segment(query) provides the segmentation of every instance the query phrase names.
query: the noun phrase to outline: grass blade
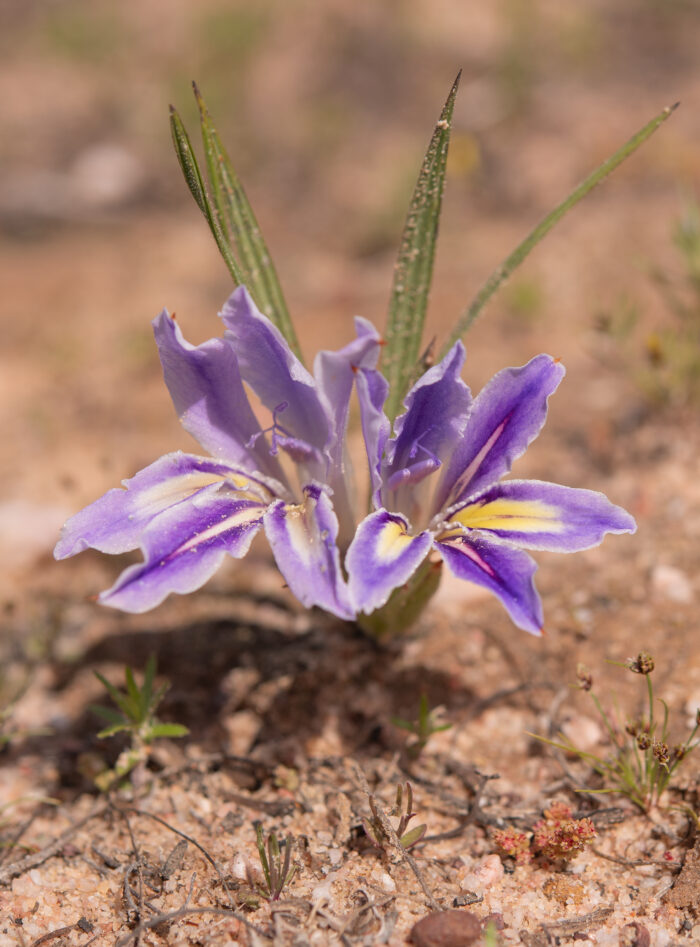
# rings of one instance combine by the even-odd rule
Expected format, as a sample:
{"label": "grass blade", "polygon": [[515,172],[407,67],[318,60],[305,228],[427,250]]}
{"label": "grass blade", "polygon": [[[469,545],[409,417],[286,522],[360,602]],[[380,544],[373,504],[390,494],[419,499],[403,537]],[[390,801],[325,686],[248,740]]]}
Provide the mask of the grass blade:
{"label": "grass blade", "polygon": [[136,683],[132,668],[126,665],[125,672],[125,678],[128,696],[132,709],[132,719],[137,720],[141,719],[145,716],[142,704],[142,695]]}
{"label": "grass blade", "polygon": [[574,189],[568,197],[540,222],[504,261],[493,271],[459,320],[453,332],[444,346],[441,355],[445,355],[454,343],[464,335],[479,315],[489,300],[544,237],[565,215],[571,209],[633,153],[667,120],[677,107],[679,103],[665,108]]}
{"label": "grass blade", "polygon": [[431,283],[436,242],[443,191],[453,109],[461,72],[453,84],[435,129],[422,164],[412,198],[402,237],[392,286],[382,362],[383,373],[391,386],[385,409],[390,420],[394,420],[417,369],[428,298]]}
{"label": "grass blade", "polygon": [[170,110],[170,121],[172,137],[178,160],[187,184],[192,195],[207,221],[222,256],[236,285],[241,285],[244,281],[243,275],[230,247],[208,195],[201,174],[188,134],[177,111],[171,105]]}
{"label": "grass blade", "polygon": [[193,83],[194,92],[200,114],[201,129],[210,187],[221,230],[229,243],[235,250],[243,280],[260,309],[280,330],[295,353],[300,357],[299,347],[276,271],[253,210],[216,129],[197,85]]}
{"label": "grass blade", "polygon": [[117,687],[110,683],[103,675],[96,671],[93,671],[94,674],[106,689],[114,702],[128,719],[130,718],[132,709],[128,696],[120,691]]}
{"label": "grass blade", "polygon": [[157,666],[155,654],[152,653],[148,658],[144,674],[144,681],[141,690],[142,709],[145,715],[155,704],[152,705],[153,693],[153,687]]}

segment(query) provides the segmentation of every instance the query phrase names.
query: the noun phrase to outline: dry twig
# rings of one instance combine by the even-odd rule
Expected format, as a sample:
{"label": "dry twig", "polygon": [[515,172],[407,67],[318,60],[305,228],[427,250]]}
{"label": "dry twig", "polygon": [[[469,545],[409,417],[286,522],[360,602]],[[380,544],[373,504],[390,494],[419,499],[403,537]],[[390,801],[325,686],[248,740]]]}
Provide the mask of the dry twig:
{"label": "dry twig", "polygon": [[109,804],[99,803],[91,811],[88,815],[79,820],[67,829],[51,843],[39,851],[31,854],[20,860],[0,869],[0,885],[9,884],[11,880],[40,865],[61,851],[68,840],[80,829],[90,821],[103,815],[108,808]]}

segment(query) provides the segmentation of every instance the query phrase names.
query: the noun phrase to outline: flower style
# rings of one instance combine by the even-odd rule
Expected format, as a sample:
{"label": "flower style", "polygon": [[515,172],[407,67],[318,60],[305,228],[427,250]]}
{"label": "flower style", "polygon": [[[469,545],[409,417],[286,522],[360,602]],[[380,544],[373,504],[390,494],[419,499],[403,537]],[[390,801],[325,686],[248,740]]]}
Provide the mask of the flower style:
{"label": "flower style", "polygon": [[[417,381],[404,400],[405,412],[395,421],[393,437],[383,408],[389,387],[377,368],[381,339],[369,321],[355,319],[356,338],[342,349],[317,355],[312,376],[299,362],[276,327],[258,311],[244,286],[237,289],[222,309],[225,336],[194,346],[185,341],[175,321],[164,310],[153,323],[166,383],[184,427],[211,456],[169,453],[68,520],[54,554],[59,560],[91,547],[109,554],[142,548],[143,562],[128,567],[99,601],[126,611],[143,612],[159,604],[170,592],[188,593],[205,584],[226,556],[244,557],[257,533],[263,528],[279,568],[292,592],[307,608],[316,605],[341,618],[352,619],[380,610],[437,552],[455,575],[494,591],[518,626],[536,634],[542,627],[542,606],[532,580],[536,566],[524,548],[573,552],[598,544],[606,532],[634,532],[634,519],[599,493],[535,481],[499,481],[539,432],[545,420],[547,400],[564,375],[564,368],[547,355],[539,355],[523,367],[501,371],[474,400],[460,376],[465,354],[461,342]],[[346,438],[352,387],[356,387],[371,483],[373,511],[356,525]],[[272,414],[272,426],[262,430],[247,400],[245,382]],[[289,476],[279,452],[296,466],[297,480]]]}

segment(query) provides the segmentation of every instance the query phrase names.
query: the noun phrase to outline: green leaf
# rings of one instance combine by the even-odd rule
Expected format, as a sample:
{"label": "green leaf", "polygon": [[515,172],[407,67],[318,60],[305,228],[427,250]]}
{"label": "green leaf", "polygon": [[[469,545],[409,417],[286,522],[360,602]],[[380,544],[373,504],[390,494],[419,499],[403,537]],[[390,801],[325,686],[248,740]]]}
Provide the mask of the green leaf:
{"label": "green leaf", "polygon": [[128,696],[132,708],[130,716],[136,721],[143,719],[142,695],[135,681],[133,670],[128,665],[125,669],[125,678]]}
{"label": "green leaf", "polygon": [[125,721],[123,715],[114,710],[97,705],[90,705],[90,710],[97,716],[111,724],[128,724],[128,721]]}
{"label": "green leaf", "polygon": [[407,720],[403,718],[391,716],[389,721],[396,727],[410,732],[415,734],[417,729],[415,723]]}
{"label": "green leaf", "polygon": [[103,675],[94,670],[94,674],[107,690],[111,698],[127,717],[131,717],[131,705],[127,695],[123,694],[120,690],[108,681]]}
{"label": "green leaf", "polygon": [[118,724],[105,728],[97,733],[97,737],[101,739],[112,736],[119,732],[129,731],[133,728],[127,723],[121,723],[123,724]]}
{"label": "green leaf", "polygon": [[153,687],[157,666],[156,658],[155,654],[151,654],[148,659],[144,674],[144,681],[141,690],[141,697],[144,716],[152,708]]}
{"label": "green leaf", "polygon": [[158,723],[149,728],[147,737],[148,741],[160,737],[181,737],[189,734],[188,728],[183,725],[175,723]]}
{"label": "green leaf", "polygon": [[187,184],[196,202],[206,219],[222,256],[229,270],[235,285],[241,285],[244,281],[243,275],[233,254],[208,195],[201,174],[188,134],[177,111],[171,105],[170,110],[170,122],[173,141],[178,159]]}
{"label": "green leaf", "polygon": [[269,864],[265,847],[262,824],[257,823],[256,828],[256,844],[258,851],[261,865],[268,888],[268,892],[271,892],[272,883]]}
{"label": "green leaf", "polygon": [[598,184],[607,178],[621,163],[638,149],[675,110],[679,103],[665,108],[596,169],[582,182],[551,212],[547,215],[491,274],[476,295],[474,299],[458,321],[452,333],[445,344],[441,353],[442,358],[450,349],[468,330],[491,298],[524,260],[534,248],[563,217]]}
{"label": "green leaf", "polygon": [[209,183],[222,232],[235,251],[239,263],[242,279],[262,312],[278,327],[297,356],[301,357],[298,343],[275,268],[253,210],[216,129],[197,85],[193,83],[195,96],[200,112],[201,130],[208,172]]}
{"label": "green leaf", "polygon": [[426,152],[412,197],[402,237],[392,286],[382,362],[382,369],[390,388],[385,410],[392,423],[401,408],[402,401],[418,368],[419,354],[432,276],[434,256],[443,191],[453,109],[461,72],[453,84]]}
{"label": "green leaf", "polygon": [[427,824],[421,824],[403,834],[400,839],[401,846],[406,850],[415,845],[423,836],[427,830]]}

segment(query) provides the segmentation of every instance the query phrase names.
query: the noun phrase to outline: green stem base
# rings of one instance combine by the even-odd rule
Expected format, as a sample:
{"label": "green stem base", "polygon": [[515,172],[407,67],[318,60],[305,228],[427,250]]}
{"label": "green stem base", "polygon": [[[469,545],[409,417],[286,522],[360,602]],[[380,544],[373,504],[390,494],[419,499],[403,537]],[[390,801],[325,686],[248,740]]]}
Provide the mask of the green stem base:
{"label": "green stem base", "polygon": [[394,591],[385,605],[370,614],[359,614],[356,620],[357,625],[366,633],[377,639],[382,639],[397,636],[408,630],[415,622],[439,587],[442,571],[442,561],[435,562],[428,558],[405,585],[398,588]]}

